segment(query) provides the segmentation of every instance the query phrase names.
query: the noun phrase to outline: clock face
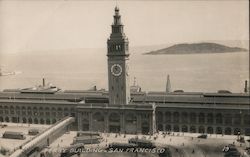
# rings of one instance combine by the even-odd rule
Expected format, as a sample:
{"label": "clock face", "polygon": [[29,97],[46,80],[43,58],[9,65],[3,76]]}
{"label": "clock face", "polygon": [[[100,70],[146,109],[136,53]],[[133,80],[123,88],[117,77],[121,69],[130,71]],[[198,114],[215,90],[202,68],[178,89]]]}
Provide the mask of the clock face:
{"label": "clock face", "polygon": [[111,73],[115,76],[120,76],[122,72],[122,68],[121,65],[117,64],[113,64],[111,67]]}

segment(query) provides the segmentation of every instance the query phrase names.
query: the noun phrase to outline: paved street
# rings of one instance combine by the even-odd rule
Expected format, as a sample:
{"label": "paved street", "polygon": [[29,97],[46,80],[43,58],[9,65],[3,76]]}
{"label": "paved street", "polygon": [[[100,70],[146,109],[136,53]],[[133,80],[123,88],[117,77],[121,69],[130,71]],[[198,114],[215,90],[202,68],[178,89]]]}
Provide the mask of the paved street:
{"label": "paved street", "polygon": [[[196,137],[201,134],[181,133],[176,133],[169,135],[155,134],[154,136],[134,135],[123,135],[102,133],[101,135],[103,138],[102,142],[99,144],[86,145],[86,148],[96,148],[103,149],[107,147],[109,143],[117,142],[120,143],[127,143],[128,139],[136,137],[150,140],[155,143],[159,147],[168,147],[172,153],[172,157],[223,157],[222,148],[227,145],[234,143],[242,154],[245,147],[250,147],[248,142],[242,144],[236,141],[237,136],[208,135],[208,139],[201,139]],[[27,135],[30,128],[38,128],[42,130],[49,126],[46,126],[22,124],[14,124],[8,123],[8,127],[2,128],[0,130],[1,135],[5,131],[18,131],[22,132],[27,136],[26,140],[1,139],[0,146],[8,149],[12,150],[20,145],[24,142],[28,140],[31,136]],[[77,135],[75,131],[71,131],[66,133],[53,142],[49,147],[44,150],[44,152],[53,152],[53,157],[59,156],[56,150],[70,146],[73,142],[73,138]],[[142,157],[155,157],[158,155],[155,153],[142,154],[128,153],[83,153],[79,156],[84,157],[114,157],[112,156],[120,157],[135,157],[133,156]],[[249,137],[245,137],[245,139],[249,139]]]}

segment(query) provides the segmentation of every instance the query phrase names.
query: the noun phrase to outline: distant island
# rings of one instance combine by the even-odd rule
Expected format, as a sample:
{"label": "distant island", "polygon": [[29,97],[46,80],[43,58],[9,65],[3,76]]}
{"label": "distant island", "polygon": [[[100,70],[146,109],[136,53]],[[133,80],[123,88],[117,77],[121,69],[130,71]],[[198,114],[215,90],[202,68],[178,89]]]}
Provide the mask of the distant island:
{"label": "distant island", "polygon": [[147,55],[151,55],[170,54],[195,54],[212,53],[218,53],[237,52],[245,52],[249,50],[243,48],[237,47],[230,47],[223,45],[215,43],[205,43],[205,42],[203,43],[181,44],[177,44],[169,47],[145,53],[143,54]]}

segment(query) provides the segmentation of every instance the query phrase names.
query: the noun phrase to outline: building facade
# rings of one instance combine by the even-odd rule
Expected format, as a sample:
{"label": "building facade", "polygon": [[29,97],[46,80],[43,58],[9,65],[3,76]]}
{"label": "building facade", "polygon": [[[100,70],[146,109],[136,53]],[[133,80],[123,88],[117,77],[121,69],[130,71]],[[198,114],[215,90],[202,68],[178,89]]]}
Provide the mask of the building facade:
{"label": "building facade", "polygon": [[124,33],[118,7],[115,8],[114,22],[112,26],[112,32],[107,42],[107,46],[109,91],[98,90],[78,91],[80,90],[62,91],[58,90],[54,87],[46,87],[44,82],[41,89],[5,90],[0,93],[0,122],[28,123],[33,124],[52,124],[66,116],[71,116],[76,118],[75,126],[78,130],[138,134],[151,134],[158,131],[173,132],[183,132],[236,135],[241,134],[250,135],[250,100],[249,93],[193,93],[180,91],[176,92],[171,92],[169,84],[166,92],[143,92],[135,90],[130,90],[129,84],[128,61],[129,59],[128,40]]}

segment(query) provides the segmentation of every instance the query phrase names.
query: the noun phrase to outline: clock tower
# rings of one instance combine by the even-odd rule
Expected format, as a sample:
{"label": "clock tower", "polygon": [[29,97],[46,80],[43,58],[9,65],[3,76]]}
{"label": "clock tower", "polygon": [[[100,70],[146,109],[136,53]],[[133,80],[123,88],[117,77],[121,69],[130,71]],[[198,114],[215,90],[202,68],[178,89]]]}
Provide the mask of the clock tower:
{"label": "clock tower", "polygon": [[123,31],[123,25],[121,22],[121,17],[119,13],[119,8],[115,7],[114,23],[112,25],[112,31],[110,37],[107,42],[107,48],[108,66],[108,70],[109,92],[109,104],[117,104],[124,105],[129,103],[130,99],[129,75],[128,70],[129,53],[128,46],[129,43],[127,38]]}

